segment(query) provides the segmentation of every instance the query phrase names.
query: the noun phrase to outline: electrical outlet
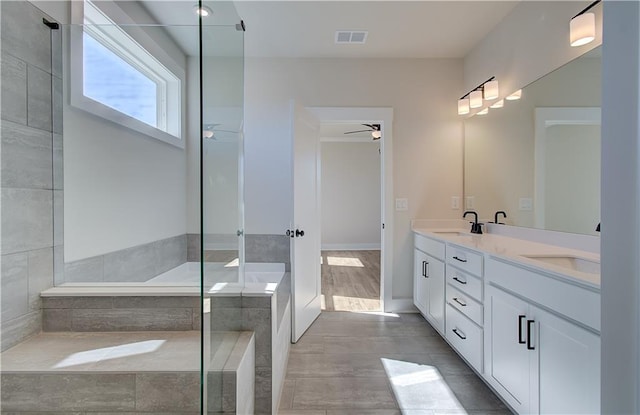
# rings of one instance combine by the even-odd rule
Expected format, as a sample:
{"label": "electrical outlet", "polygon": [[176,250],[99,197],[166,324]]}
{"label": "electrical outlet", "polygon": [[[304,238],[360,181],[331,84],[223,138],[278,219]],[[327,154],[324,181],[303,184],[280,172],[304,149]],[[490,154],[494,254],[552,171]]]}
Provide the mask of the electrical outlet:
{"label": "electrical outlet", "polygon": [[399,198],[395,199],[395,205],[396,211],[407,211],[408,209],[408,199],[406,198]]}
{"label": "electrical outlet", "polygon": [[524,211],[531,211],[533,208],[533,202],[532,198],[520,198],[519,201],[519,210]]}
{"label": "electrical outlet", "polygon": [[451,209],[456,210],[460,208],[460,197],[456,196],[452,196],[451,199]]}
{"label": "electrical outlet", "polygon": [[473,196],[469,196],[465,197],[465,209],[467,210],[471,210],[475,209],[475,197]]}

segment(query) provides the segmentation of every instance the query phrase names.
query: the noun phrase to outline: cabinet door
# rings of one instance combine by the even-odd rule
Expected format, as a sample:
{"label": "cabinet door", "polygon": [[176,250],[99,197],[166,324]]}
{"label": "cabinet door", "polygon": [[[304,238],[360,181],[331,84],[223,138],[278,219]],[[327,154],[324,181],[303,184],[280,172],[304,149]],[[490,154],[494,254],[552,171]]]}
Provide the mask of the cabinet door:
{"label": "cabinet door", "polygon": [[427,305],[427,318],[430,322],[440,333],[444,335],[445,317],[445,267],[444,262],[427,255],[427,265],[426,269],[428,298]]}
{"label": "cabinet door", "polygon": [[529,304],[501,290],[488,286],[486,291],[485,302],[485,374],[491,385],[495,387],[503,398],[520,414],[529,413],[530,409],[530,378],[532,359],[535,353],[527,348],[526,340],[527,334]]}
{"label": "cabinet door", "polygon": [[594,414],[600,412],[600,336],[559,317],[531,306],[532,313],[537,322],[536,345],[538,352],[538,381],[531,383],[539,388],[537,392],[539,409],[540,414]]}
{"label": "cabinet door", "polygon": [[427,313],[427,304],[428,300],[427,295],[427,282],[426,271],[427,255],[420,250],[414,249],[414,292],[413,294],[414,304],[425,317]]}

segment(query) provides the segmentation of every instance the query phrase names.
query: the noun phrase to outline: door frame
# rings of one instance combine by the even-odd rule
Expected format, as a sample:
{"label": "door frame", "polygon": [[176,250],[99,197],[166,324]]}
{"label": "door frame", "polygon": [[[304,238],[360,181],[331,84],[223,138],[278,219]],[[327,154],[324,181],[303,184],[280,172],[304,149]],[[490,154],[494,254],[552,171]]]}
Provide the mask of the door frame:
{"label": "door frame", "polygon": [[[380,140],[381,162],[381,222],[380,226],[381,238],[380,294],[381,310],[384,312],[396,309],[393,305],[392,292],[392,274],[394,238],[393,214],[394,210],[393,201],[393,193],[392,144],[393,108],[383,107],[307,107],[307,109],[319,119],[320,123],[381,123],[382,136]],[[318,198],[320,198],[321,186],[318,186]]]}

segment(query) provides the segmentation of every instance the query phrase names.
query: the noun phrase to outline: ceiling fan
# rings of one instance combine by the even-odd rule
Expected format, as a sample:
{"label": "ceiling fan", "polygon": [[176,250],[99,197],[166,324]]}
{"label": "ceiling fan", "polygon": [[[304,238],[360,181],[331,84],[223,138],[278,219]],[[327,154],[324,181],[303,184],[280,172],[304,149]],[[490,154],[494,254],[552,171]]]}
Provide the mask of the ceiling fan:
{"label": "ceiling fan", "polygon": [[364,132],[371,132],[371,134],[373,138],[373,140],[377,140],[381,138],[382,134],[381,133],[381,125],[379,124],[361,124],[364,126],[369,128],[365,130],[359,130],[346,132],[343,134],[350,134]]}

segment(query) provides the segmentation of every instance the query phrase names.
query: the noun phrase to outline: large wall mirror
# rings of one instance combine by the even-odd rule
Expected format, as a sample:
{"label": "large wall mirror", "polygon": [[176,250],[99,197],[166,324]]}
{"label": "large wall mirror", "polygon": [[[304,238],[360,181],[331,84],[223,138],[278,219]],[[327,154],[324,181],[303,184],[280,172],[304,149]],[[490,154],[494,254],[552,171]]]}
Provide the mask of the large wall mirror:
{"label": "large wall mirror", "polygon": [[596,235],[596,228],[600,221],[600,148],[601,64],[601,48],[599,47],[523,88],[521,100],[507,101],[502,109],[493,109],[486,115],[477,115],[465,120],[464,185],[465,208],[476,211],[484,220],[493,221],[495,211],[505,211],[508,217],[499,221],[510,225],[576,233]]}

